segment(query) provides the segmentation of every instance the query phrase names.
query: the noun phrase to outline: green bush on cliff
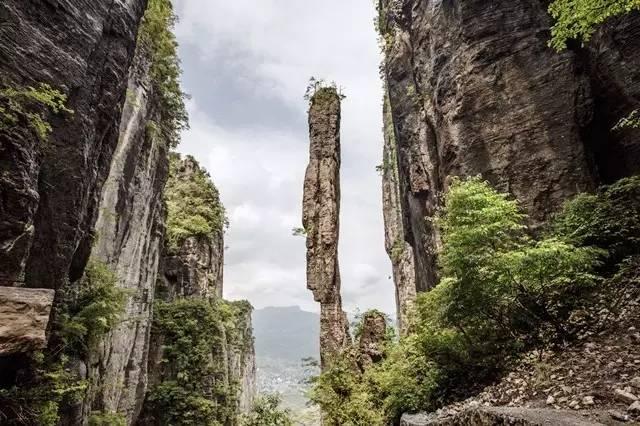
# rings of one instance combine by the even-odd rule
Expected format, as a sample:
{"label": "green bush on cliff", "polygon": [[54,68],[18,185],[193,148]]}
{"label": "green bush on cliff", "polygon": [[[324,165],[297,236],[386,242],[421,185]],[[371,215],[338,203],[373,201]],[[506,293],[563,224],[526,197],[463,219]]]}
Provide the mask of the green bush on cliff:
{"label": "green bush on cliff", "polygon": [[85,269],[85,273],[79,282],[67,291],[65,309],[59,316],[60,328],[60,333],[68,350],[75,350],[77,354],[85,354],[96,346],[102,337],[121,321],[127,297],[127,291],[119,287],[116,274],[104,263],[94,260],[90,260]]}
{"label": "green bush on cliff", "polygon": [[595,31],[597,27],[612,17],[620,16],[631,12],[635,10],[640,10],[640,0],[554,0],[549,7],[549,11],[555,22],[551,30],[552,37],[550,45],[558,50],[566,49],[566,43],[568,39],[574,39],[584,41],[588,41]]}
{"label": "green bush on cliff", "polygon": [[47,84],[42,83],[35,87],[7,87],[0,90],[0,131],[6,130],[21,124],[22,120],[34,131],[40,140],[46,140],[52,130],[51,126],[47,120],[46,116],[48,112],[56,114],[65,113],[72,113],[74,112],[66,107],[67,98],[64,94]]}
{"label": "green bush on cliff", "polygon": [[228,223],[225,209],[220,199],[218,191],[207,172],[201,168],[196,168],[193,173],[186,175],[182,169],[184,164],[178,154],[170,154],[170,169],[169,178],[165,190],[165,199],[167,206],[167,231],[166,235],[167,246],[171,252],[177,250],[187,237],[207,237],[224,230]]}
{"label": "green bush on cliff", "polygon": [[188,128],[188,116],[184,101],[186,96],[180,85],[181,68],[177,50],[177,43],[173,30],[176,21],[176,17],[170,0],[150,0],[139,31],[138,46],[149,52],[151,63],[151,74],[154,91],[159,100],[159,109],[161,116],[155,126],[160,129],[170,147],[175,148],[179,143],[181,131]]}
{"label": "green bush on cliff", "polygon": [[233,320],[229,317],[235,314],[234,308],[221,301],[211,301],[203,299],[182,299],[169,303],[160,301],[156,302],[154,312],[153,333],[160,337],[163,344],[163,363],[167,368],[165,380],[151,389],[148,398],[153,412],[162,424],[204,426],[222,425],[232,420],[235,414],[239,389],[237,383],[227,383],[226,362],[223,358],[227,324]]}
{"label": "green bush on cliff", "polygon": [[442,237],[442,246],[439,253],[441,281],[434,289],[418,296],[412,334],[402,337],[398,343],[388,342],[384,360],[362,373],[355,369],[347,356],[330,366],[316,381],[311,397],[323,410],[332,424],[357,424],[365,415],[367,424],[382,425],[398,419],[402,412],[435,409],[454,399],[463,398],[495,378],[525,350],[561,345],[575,338],[593,324],[580,318],[597,311],[610,292],[620,295],[620,289],[637,282],[639,213],[640,209],[640,178],[625,179],[592,195],[580,195],[569,202],[542,237],[533,238],[526,225],[527,219],[516,203],[505,194],[500,194],[479,178],[453,180],[436,223]]}
{"label": "green bush on cliff", "polygon": [[240,426],[293,426],[293,422],[291,419],[291,414],[289,410],[280,408],[281,400],[280,396],[276,394],[266,394],[258,397],[250,413],[242,415],[240,422]]}
{"label": "green bush on cliff", "polygon": [[70,406],[83,398],[88,386],[87,382],[78,378],[75,371],[73,359],[86,359],[97,344],[121,319],[127,294],[124,290],[118,288],[116,275],[103,263],[91,259],[86,268],[84,276],[76,283],[70,285],[63,295],[64,300],[53,325],[50,348],[42,352],[35,353],[29,361],[29,376],[19,378],[18,382],[10,388],[0,388],[0,417],[6,425],[36,424],[40,426],[56,426],[59,422],[61,408]]}

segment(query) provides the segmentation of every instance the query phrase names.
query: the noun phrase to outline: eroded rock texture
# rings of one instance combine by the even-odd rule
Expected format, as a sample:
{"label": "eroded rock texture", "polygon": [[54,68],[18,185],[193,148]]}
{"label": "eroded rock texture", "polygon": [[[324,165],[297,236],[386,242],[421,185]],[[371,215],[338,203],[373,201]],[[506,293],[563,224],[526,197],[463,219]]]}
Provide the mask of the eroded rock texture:
{"label": "eroded rock texture", "polygon": [[27,286],[35,288],[60,288],[67,279],[73,281],[81,275],[90,250],[92,226],[97,218],[102,185],[108,175],[111,158],[118,139],[118,125],[127,85],[127,74],[134,55],[138,24],[146,5],[146,0],[85,1],[81,0],[48,1],[34,0],[7,0],[0,3],[0,73],[3,87],[20,87],[48,83],[68,96],[67,106],[75,112],[48,117],[53,130],[45,144],[26,125],[0,132],[0,188],[2,201],[0,211],[0,283],[26,282]]}
{"label": "eroded rock texture", "polygon": [[471,409],[447,418],[440,418],[430,415],[403,415],[400,426],[487,426],[502,425],[525,426],[554,425],[561,426],[596,426],[605,424],[595,420],[587,419],[575,413],[570,411],[539,409],[503,408],[482,407],[484,408]]}
{"label": "eroded rock texture", "polygon": [[[637,159],[640,136],[638,129],[617,133],[610,130],[619,118],[639,104],[637,71],[640,60],[639,15],[635,14],[607,25],[585,49],[574,49],[558,53],[547,46],[551,21],[542,2],[531,0],[502,1],[460,0],[443,1],[381,0],[380,28],[386,44],[383,71],[386,80],[388,101],[385,158],[398,173],[384,172],[387,246],[413,257],[413,262],[394,260],[394,275],[399,295],[399,319],[403,320],[406,301],[414,297],[404,289],[414,287],[419,292],[433,287],[437,281],[436,253],[439,237],[432,221],[451,177],[481,175],[501,190],[511,192],[529,212],[533,225],[545,221],[569,196],[622,176],[638,172],[640,165]],[[394,185],[399,196],[394,200]]]}
{"label": "eroded rock texture", "polygon": [[373,365],[379,362],[383,359],[385,352],[385,346],[387,334],[387,323],[384,314],[376,311],[372,311],[365,314],[363,318],[359,337],[357,350],[359,355],[359,364],[361,371],[364,371]]}
{"label": "eroded rock texture", "polygon": [[154,291],[161,256],[164,230],[164,210],[162,195],[168,172],[167,143],[160,134],[149,130],[148,123],[159,119],[158,102],[151,83],[149,53],[140,46],[130,72],[126,99],[120,123],[119,140],[103,190],[95,231],[97,239],[92,251],[93,258],[104,263],[117,274],[120,286],[127,289],[129,295],[123,318],[127,319],[111,332],[97,352],[90,354],[89,373],[92,383],[100,384],[92,389],[85,405],[86,415],[92,410],[118,412],[125,415],[130,423],[140,412],[147,382],[147,359]]}
{"label": "eroded rock texture", "polygon": [[391,260],[396,293],[396,316],[399,331],[401,335],[407,334],[410,327],[410,318],[414,305],[417,293],[413,247],[407,241],[407,235],[404,220],[402,205],[398,164],[397,148],[394,135],[392,119],[388,97],[385,96],[384,109],[384,124],[385,128],[383,153],[382,174],[383,211],[385,227],[385,248]]}
{"label": "eroded rock texture", "polygon": [[[165,241],[156,288],[156,299],[166,303],[174,303],[181,299],[203,299],[217,306],[216,311],[223,309],[233,312],[233,316],[227,323],[220,317],[213,329],[206,331],[215,337],[216,344],[211,347],[210,360],[216,371],[215,377],[201,377],[205,397],[216,398],[222,393],[232,395],[233,400],[219,401],[219,405],[232,404],[231,413],[248,412],[253,406],[256,395],[256,375],[255,352],[251,319],[252,307],[248,302],[227,302],[222,300],[224,253],[224,232],[221,224],[208,235],[185,235],[176,247]],[[149,373],[149,391],[153,392],[153,387],[165,381],[175,379],[175,367],[164,360],[163,344],[165,337],[156,330],[151,334],[148,365]],[[184,194],[185,183],[193,184],[195,175],[202,176],[206,173],[192,156],[182,158],[173,154],[172,176],[166,188],[166,194]],[[138,425],[161,425],[156,407],[148,403]],[[200,192],[193,192],[189,201],[183,202],[200,203],[210,202],[199,198]],[[220,424],[235,424],[235,418],[219,418]],[[169,208],[168,223],[175,223],[171,216],[173,211]]]}
{"label": "eroded rock texture", "polygon": [[342,307],[338,254],[340,195],[340,126],[341,100],[337,90],[330,88],[320,88],[312,98],[309,113],[310,143],[310,161],[305,174],[303,202],[303,225],[307,235],[307,288],[313,292],[314,300],[320,303],[321,309],[320,344],[321,365],[325,367],[332,357],[341,351],[349,341],[348,322]]}
{"label": "eroded rock texture", "polygon": [[44,348],[47,344],[46,331],[55,294],[54,290],[42,289],[31,289],[11,287],[0,287],[0,356],[31,351]]}

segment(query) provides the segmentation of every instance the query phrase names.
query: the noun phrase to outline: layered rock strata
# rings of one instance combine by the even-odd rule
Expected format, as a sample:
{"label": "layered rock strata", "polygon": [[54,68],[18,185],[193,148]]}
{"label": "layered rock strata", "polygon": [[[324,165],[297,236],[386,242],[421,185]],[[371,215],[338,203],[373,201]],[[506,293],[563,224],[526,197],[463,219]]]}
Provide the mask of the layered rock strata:
{"label": "layered rock strata", "polygon": [[384,199],[387,234],[387,248],[392,257],[398,296],[398,315],[401,327],[415,293],[432,288],[438,281],[437,254],[439,237],[433,221],[452,176],[483,176],[500,190],[513,194],[527,210],[534,225],[543,223],[573,194],[639,171],[640,129],[612,131],[616,122],[640,104],[638,79],[633,77],[640,63],[640,14],[635,13],[608,23],[586,47],[557,52],[548,47],[550,20],[543,2],[528,0],[485,2],[478,0],[428,1],[404,0],[381,0],[379,26],[384,42],[385,57],[382,70],[386,82]]}
{"label": "layered rock strata", "polygon": [[307,288],[313,292],[314,300],[319,303],[321,308],[320,341],[320,352],[321,364],[323,368],[350,342],[346,315],[343,311],[340,290],[340,275],[338,261],[339,220],[340,206],[340,127],[341,101],[340,96],[335,88],[319,88],[310,101],[309,120],[310,142],[310,160],[305,174],[303,204],[303,226],[306,232],[307,260]]}

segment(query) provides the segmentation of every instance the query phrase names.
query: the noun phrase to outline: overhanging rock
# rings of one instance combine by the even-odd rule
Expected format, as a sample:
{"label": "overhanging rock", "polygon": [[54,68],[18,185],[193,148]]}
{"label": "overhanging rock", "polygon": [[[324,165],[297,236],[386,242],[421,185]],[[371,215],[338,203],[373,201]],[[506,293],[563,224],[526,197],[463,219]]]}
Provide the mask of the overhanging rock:
{"label": "overhanging rock", "polygon": [[47,344],[46,331],[55,294],[55,290],[45,289],[37,289],[10,287],[0,287],[0,356],[11,354],[31,351],[44,348]]}

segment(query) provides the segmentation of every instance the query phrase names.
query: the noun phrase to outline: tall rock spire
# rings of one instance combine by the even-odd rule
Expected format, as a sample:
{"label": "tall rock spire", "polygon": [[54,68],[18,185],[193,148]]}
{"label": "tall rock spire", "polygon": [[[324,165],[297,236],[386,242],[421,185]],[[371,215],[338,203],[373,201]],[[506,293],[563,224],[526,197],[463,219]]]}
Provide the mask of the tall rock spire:
{"label": "tall rock spire", "polygon": [[313,292],[314,298],[321,306],[320,347],[321,364],[324,368],[333,356],[341,351],[349,340],[347,316],[342,309],[338,255],[340,195],[340,127],[341,99],[337,90],[332,87],[318,88],[310,101],[309,119],[310,137],[310,161],[305,175],[303,205],[303,225],[307,235],[307,288]]}

